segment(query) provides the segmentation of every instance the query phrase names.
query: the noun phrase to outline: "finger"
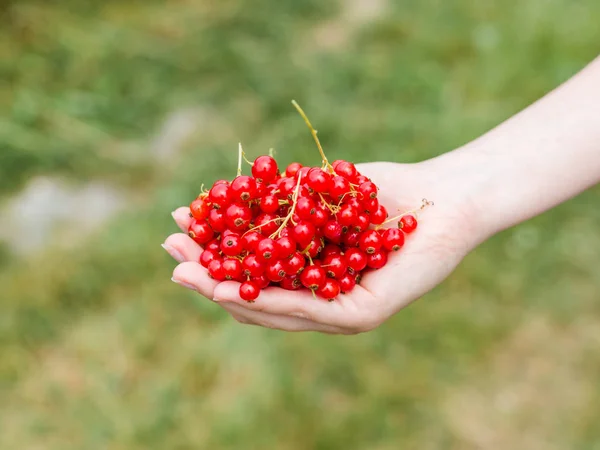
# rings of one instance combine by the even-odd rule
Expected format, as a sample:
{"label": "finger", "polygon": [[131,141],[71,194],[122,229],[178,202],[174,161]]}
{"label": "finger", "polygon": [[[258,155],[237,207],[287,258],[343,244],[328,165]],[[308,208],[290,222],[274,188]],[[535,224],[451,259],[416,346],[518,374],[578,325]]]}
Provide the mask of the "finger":
{"label": "finger", "polygon": [[331,302],[313,297],[309,290],[290,291],[275,287],[269,287],[262,290],[255,302],[245,302],[239,295],[239,282],[222,282],[214,290],[214,300],[218,302],[224,301],[238,304],[245,309],[278,315],[282,315],[305,319],[322,324],[345,328],[350,323],[354,323],[359,310],[358,306],[359,302],[368,302],[372,297],[370,293],[358,286],[348,295],[341,294],[337,299]]}
{"label": "finger", "polygon": [[189,207],[181,207],[173,211],[172,215],[175,221],[181,230],[186,233],[188,232],[188,229],[193,219],[190,215],[190,211]]}
{"label": "finger", "polygon": [[201,254],[202,254],[202,248],[187,235],[182,233],[176,233],[168,237],[162,246],[174,259],[180,263],[187,261],[191,261],[198,262]]}
{"label": "finger", "polygon": [[177,283],[194,290],[211,300],[214,296],[214,288],[219,283],[210,277],[206,269],[196,262],[185,262],[178,265],[174,270],[172,280]]}
{"label": "finger", "polygon": [[347,332],[341,328],[321,324],[300,318],[281,315],[277,315],[246,309],[240,304],[226,302],[219,304],[227,311],[239,322],[254,325],[258,325],[267,328],[291,332],[300,332],[313,331],[331,334],[346,334]]}

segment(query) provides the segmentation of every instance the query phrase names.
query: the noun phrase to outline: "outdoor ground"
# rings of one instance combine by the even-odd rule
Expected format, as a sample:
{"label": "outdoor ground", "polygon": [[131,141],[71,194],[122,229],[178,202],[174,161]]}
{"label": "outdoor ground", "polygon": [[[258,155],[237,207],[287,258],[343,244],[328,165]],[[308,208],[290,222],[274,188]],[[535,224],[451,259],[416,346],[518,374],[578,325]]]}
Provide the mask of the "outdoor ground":
{"label": "outdoor ground", "polygon": [[202,184],[235,174],[237,141],[242,141],[250,157],[275,147],[279,161],[314,163],[318,158],[307,130],[289,103],[295,97],[311,115],[330,158],[415,162],[451,150],[493,127],[571,76],[599,53],[600,2],[593,0],[420,1],[178,0],[166,1],[0,0],[0,385],[0,449],[96,450],[179,449],[369,449],[453,449],[600,450],[600,189],[593,190],[536,219],[498,235],[473,253],[444,284],[373,332],[353,337],[289,334],[237,324],[211,302],[169,282],[174,263],[159,245],[176,229],[169,212],[196,196]]}

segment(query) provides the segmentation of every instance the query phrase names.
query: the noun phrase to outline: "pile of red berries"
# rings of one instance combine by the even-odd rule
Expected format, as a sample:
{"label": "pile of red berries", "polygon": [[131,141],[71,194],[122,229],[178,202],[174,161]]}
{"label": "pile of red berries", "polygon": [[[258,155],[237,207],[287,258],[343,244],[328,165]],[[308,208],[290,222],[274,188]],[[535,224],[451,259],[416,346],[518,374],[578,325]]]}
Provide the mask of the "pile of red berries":
{"label": "pile of red berries", "polygon": [[[238,169],[238,176],[231,181],[221,180],[215,182],[211,189],[200,194],[190,205],[190,214],[194,219],[189,227],[189,236],[205,248],[199,261],[216,281],[233,280],[240,282],[239,294],[245,301],[253,301],[259,296],[260,290],[270,285],[289,290],[307,288],[320,297],[331,300],[340,294],[350,292],[360,280],[364,271],[380,269],[388,262],[388,252],[397,251],[404,245],[405,233],[412,233],[417,226],[416,214],[408,213],[388,220],[386,208],[378,202],[378,188],[370,179],[358,172],[354,164],[341,160],[329,164],[316,137],[316,133],[298,106],[313,134],[323,157],[323,167],[306,167],[296,162],[289,165],[282,174],[273,156],[259,156],[252,164],[252,176],[241,175],[241,165]],[[397,220],[398,227],[383,229],[382,224]]]}

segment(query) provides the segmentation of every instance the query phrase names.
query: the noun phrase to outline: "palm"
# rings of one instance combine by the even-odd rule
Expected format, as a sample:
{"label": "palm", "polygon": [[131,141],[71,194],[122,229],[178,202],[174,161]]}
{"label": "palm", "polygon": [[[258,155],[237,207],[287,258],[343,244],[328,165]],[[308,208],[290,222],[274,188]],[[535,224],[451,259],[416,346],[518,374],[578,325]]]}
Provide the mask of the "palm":
{"label": "palm", "polygon": [[[379,198],[392,215],[418,207],[424,197],[435,202],[436,206],[423,211],[416,231],[408,237],[404,246],[399,252],[391,254],[388,264],[381,269],[366,274],[361,283],[351,293],[339,296],[337,300],[330,303],[313,298],[309,291],[288,291],[275,287],[270,287],[263,291],[255,303],[245,303],[238,295],[239,284],[235,282],[217,283],[209,278],[204,268],[197,263],[201,249],[187,236],[180,234],[169,237],[166,244],[175,249],[189,262],[181,264],[174,272],[174,278],[192,286],[207,297],[213,298],[241,322],[294,331],[314,330],[332,333],[354,333],[373,329],[406,305],[420,297],[438,284],[454,269],[470,248],[457,230],[464,229],[463,213],[449,201],[448,191],[436,188],[435,174],[423,170],[420,164],[404,165],[389,163],[370,163],[356,166],[360,171],[371,179],[380,187]],[[180,208],[175,214],[175,218],[182,229],[186,229],[189,219],[186,208]]]}

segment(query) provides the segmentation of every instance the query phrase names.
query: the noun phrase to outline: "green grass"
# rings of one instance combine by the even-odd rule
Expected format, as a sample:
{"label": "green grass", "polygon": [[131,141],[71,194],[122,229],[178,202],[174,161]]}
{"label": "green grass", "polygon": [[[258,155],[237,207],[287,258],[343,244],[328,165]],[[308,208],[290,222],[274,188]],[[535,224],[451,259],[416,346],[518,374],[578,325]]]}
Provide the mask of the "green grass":
{"label": "green grass", "polygon": [[[238,140],[253,157],[275,146],[280,162],[314,161],[317,155],[307,131],[289,102],[294,97],[309,112],[331,159],[417,161],[445,152],[474,138],[562,82],[596,56],[600,39],[600,4],[594,1],[540,0],[494,2],[384,1],[384,13],[367,21],[343,21],[351,2],[285,1],[86,1],[0,1],[0,104],[7,113],[0,116],[0,198],[6,198],[37,174],[59,175],[75,182],[102,179],[121,187],[135,199],[129,210],[73,249],[54,243],[27,258],[12,257],[6,246],[0,246],[0,402],[0,448],[87,449],[399,449],[600,449],[600,391],[598,387],[600,327],[600,236],[600,191],[596,188],[546,214],[492,239],[471,255],[443,285],[372,333],[351,337],[286,334],[234,324],[217,306],[168,282],[174,264],[158,245],[175,229],[168,212],[196,195],[201,184],[234,174]],[[189,107],[201,112],[197,132],[186,141],[182,154],[170,164],[154,164],[148,150],[167,114]]]}

